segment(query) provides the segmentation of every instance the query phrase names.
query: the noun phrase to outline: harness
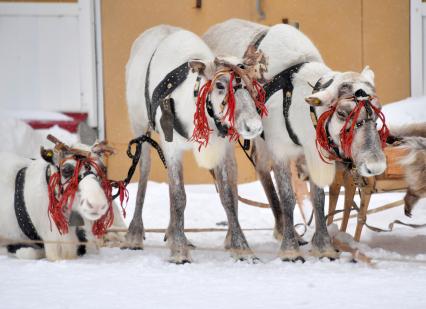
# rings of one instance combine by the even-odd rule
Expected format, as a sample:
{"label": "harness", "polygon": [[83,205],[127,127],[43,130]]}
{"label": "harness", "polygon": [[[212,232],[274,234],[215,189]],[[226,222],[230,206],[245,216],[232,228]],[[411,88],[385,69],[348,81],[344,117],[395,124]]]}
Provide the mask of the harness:
{"label": "harness", "polygon": [[151,64],[155,51],[149,62],[145,82],[145,98],[148,115],[151,127],[155,130],[155,117],[158,107],[161,107],[162,115],[160,120],[160,124],[165,135],[166,141],[171,142],[173,139],[173,128],[182,136],[188,139],[189,138],[184,127],[176,115],[174,101],[170,96],[174,90],[182,84],[187,78],[189,71],[189,65],[187,61],[167,74],[164,79],[160,82],[154,90],[151,101],[149,93],[149,80]]}
{"label": "harness", "polygon": [[[333,140],[329,132],[329,125],[330,119],[328,119],[325,125],[325,130],[327,137],[328,142],[330,146],[335,153],[336,155],[347,168],[352,169],[354,165],[352,160],[351,158],[347,158],[341,155],[339,148]],[[330,86],[334,79],[330,79],[330,80],[323,84],[320,83],[320,78],[313,87],[313,89],[312,94],[313,94],[327,88],[329,86]],[[318,117],[316,113],[316,109],[314,106],[310,105],[310,112],[311,120],[313,124],[315,130],[317,129],[318,119]]]}
{"label": "harness", "polygon": [[297,136],[293,130],[289,118],[289,111],[292,101],[292,96],[294,87],[292,81],[293,75],[299,71],[300,69],[307,62],[303,62],[292,66],[281,72],[273,77],[273,79],[263,86],[266,94],[265,99],[266,102],[275,92],[282,90],[283,92],[283,114],[287,130],[290,137],[294,144],[301,146],[301,145]]}
{"label": "harness", "polygon": [[[35,241],[40,241],[40,243],[36,243],[33,245],[42,250],[44,247],[43,243],[41,243],[42,239],[37,232],[31,220],[26,208],[24,197],[25,176],[27,168],[28,167],[24,167],[19,170],[16,176],[15,182],[14,206],[16,218],[19,226],[21,230],[30,240]],[[20,244],[16,244],[14,245],[8,245],[7,248],[8,252],[12,253],[16,253],[18,249],[26,247],[33,247],[32,245]]]}
{"label": "harness", "polygon": [[[17,220],[19,226],[21,230],[30,240],[36,242],[32,245],[26,244],[19,244],[8,245],[7,249],[9,253],[16,253],[19,249],[28,247],[42,249],[44,248],[43,240],[39,235],[30,217],[26,208],[24,196],[25,180],[25,176],[27,168],[26,166],[18,171],[15,181],[14,207]],[[87,242],[84,230],[76,227],[76,236],[80,242]],[[84,255],[86,253],[86,249],[85,245],[79,245],[77,249],[77,255],[80,256]],[[50,176],[50,170],[49,166],[47,166],[45,175],[46,179],[46,183],[49,184]],[[89,174],[90,173],[86,173],[83,178]]]}

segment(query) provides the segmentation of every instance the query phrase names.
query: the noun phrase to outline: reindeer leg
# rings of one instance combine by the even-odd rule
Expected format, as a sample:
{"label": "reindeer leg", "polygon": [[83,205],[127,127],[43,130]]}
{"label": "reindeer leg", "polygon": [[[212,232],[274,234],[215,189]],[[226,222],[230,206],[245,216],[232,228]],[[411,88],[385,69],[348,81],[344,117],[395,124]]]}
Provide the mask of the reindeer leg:
{"label": "reindeer leg", "polygon": [[126,236],[126,241],[129,245],[129,249],[143,249],[143,241],[145,237],[143,222],[142,217],[142,211],[146,192],[147,184],[151,166],[151,153],[150,148],[146,143],[142,148],[142,152],[140,162],[140,176],[138,184],[138,188],[135,206],[135,211]]}
{"label": "reindeer leg", "polygon": [[170,209],[170,219],[168,228],[166,232],[165,239],[171,251],[170,263],[171,262],[178,264],[191,263],[190,250],[190,245],[184,233],[184,212],[186,205],[186,196],[183,179],[182,168],[182,164],[180,160],[167,160],[168,167],[169,187]]}
{"label": "reindeer leg", "polygon": [[270,161],[265,151],[260,150],[267,147],[259,147],[255,141],[253,148],[252,157],[256,164],[256,172],[264,190],[273,214],[275,219],[275,224],[274,228],[273,235],[276,239],[281,241],[283,237],[283,213],[281,209],[280,202],[279,198],[274,185],[270,172],[271,168],[269,163]]}
{"label": "reindeer leg", "polygon": [[300,251],[298,242],[294,226],[294,222],[293,215],[296,202],[291,182],[290,170],[288,162],[274,162],[273,169],[278,188],[283,216],[283,237],[280,250],[280,256],[283,261],[295,261],[299,260],[304,261],[304,260]]}
{"label": "reindeer leg", "polygon": [[246,260],[254,262],[257,260],[250,248],[239,223],[238,218],[237,170],[236,163],[235,154],[233,149],[227,149],[227,155],[225,160],[214,169],[214,171],[221,201],[226,213],[228,221],[228,230],[225,242],[225,248],[230,250],[232,257],[237,260]]}
{"label": "reindeer leg", "polygon": [[409,187],[404,198],[404,212],[406,216],[411,217],[412,215],[411,213],[414,206],[420,198],[420,197],[415,194]]}
{"label": "reindeer leg", "polygon": [[327,228],[325,217],[324,210],[325,197],[324,190],[315,185],[311,180],[310,183],[311,200],[313,204],[315,215],[316,230],[314,235],[312,239],[312,254],[319,257],[327,257],[331,260],[338,258],[338,253],[331,243],[331,239],[328,233]]}

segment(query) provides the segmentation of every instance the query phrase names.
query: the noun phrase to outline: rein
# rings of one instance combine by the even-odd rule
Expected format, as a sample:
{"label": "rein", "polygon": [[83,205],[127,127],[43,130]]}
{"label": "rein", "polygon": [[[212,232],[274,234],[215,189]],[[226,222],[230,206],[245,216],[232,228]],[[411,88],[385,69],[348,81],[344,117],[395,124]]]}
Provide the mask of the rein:
{"label": "rein", "polygon": [[[370,102],[377,97],[370,96],[364,97],[358,97],[354,96],[349,98],[355,101],[356,106],[347,117],[343,126],[339,133],[340,143],[344,154],[340,154],[339,148],[333,140],[328,129],[330,121],[336,110],[337,102],[332,105],[330,109],[321,114],[321,115],[316,122],[316,146],[321,159],[326,163],[330,163],[330,161],[335,160],[341,161],[345,163],[352,162],[352,154],[351,147],[353,142],[355,130],[361,127],[366,123],[374,120],[373,113],[377,115],[378,119],[382,122],[382,127],[378,131],[382,148],[386,146],[386,141],[389,135],[389,130],[385,122],[385,115]],[[366,110],[367,118],[359,122],[358,121],[359,116],[363,108]],[[326,154],[323,154],[321,150],[325,150]]]}
{"label": "rein", "polygon": [[[107,228],[112,225],[114,218],[112,203],[113,199],[119,198],[124,218],[127,214],[123,203],[127,204],[129,197],[129,193],[126,188],[130,181],[133,175],[140,158],[142,150],[142,143],[147,142],[156,149],[166,169],[167,168],[165,158],[159,145],[148,135],[143,135],[139,137],[131,140],[128,145],[127,154],[132,161],[127,177],[121,181],[109,180],[103,168],[90,155],[90,151],[83,154],[74,154],[63,159],[56,167],[57,171],[51,174],[47,179],[49,200],[48,213],[57,227],[60,234],[64,234],[68,233],[69,222],[65,215],[71,212],[76,193],[78,189],[79,182],[87,176],[92,175],[97,177],[108,201],[108,210],[102,217],[95,221],[92,227],[92,233],[98,237],[105,235]],[[72,176],[62,183],[61,166],[67,161],[72,159],[76,160],[76,165]],[[132,154],[132,146],[136,144],[136,150]],[[83,175],[79,175],[82,169],[86,169]],[[112,192],[115,187],[117,191],[113,196]]]}

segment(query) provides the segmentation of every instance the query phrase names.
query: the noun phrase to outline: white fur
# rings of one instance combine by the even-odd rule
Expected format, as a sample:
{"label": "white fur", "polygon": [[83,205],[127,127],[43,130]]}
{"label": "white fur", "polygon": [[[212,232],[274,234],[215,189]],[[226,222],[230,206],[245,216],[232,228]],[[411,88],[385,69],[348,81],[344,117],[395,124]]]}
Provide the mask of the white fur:
{"label": "white fur", "polygon": [[[265,29],[269,31],[259,45],[259,50],[263,51],[268,61],[268,71],[265,75],[265,79],[270,79],[275,75],[293,65],[303,62],[308,62],[294,76],[293,82],[294,88],[290,113],[290,122],[293,130],[298,137],[303,149],[295,145],[287,133],[283,115],[282,102],[283,98],[281,90],[272,96],[267,103],[269,114],[263,121],[264,132],[267,146],[272,158],[279,161],[286,161],[303,153],[306,157],[307,165],[311,179],[320,187],[328,185],[333,181],[335,173],[335,162],[328,164],[322,161],[318,153],[315,142],[316,133],[310,117],[309,106],[304,100],[312,94],[312,87],[321,77],[324,83],[332,78],[335,80],[329,88],[314,94],[327,103],[317,109],[318,118],[337,96],[338,86],[345,81],[353,82],[354,87],[364,88],[363,82],[370,82],[374,87],[374,72],[367,66],[362,73],[346,72],[342,73],[331,70],[323,62],[320,54],[312,42],[302,33],[291,26],[280,24],[269,27],[238,19],[230,19],[230,20],[214,25],[204,34],[203,38],[216,54],[232,54],[238,56],[243,55],[249,45],[258,33]],[[336,127],[336,132],[331,132],[332,134],[340,132]]]}
{"label": "white fur", "polygon": [[[62,241],[67,242],[78,241],[76,236],[74,227],[69,227],[69,233],[65,235],[61,235],[52,220],[49,220],[48,211],[49,197],[45,174],[48,163],[41,159],[33,160],[26,159],[9,153],[0,153],[0,238],[18,242],[29,239],[22,232],[18,224],[14,208],[15,179],[18,172],[22,167],[27,167],[24,185],[24,197],[26,209],[35,228],[40,237],[45,241]],[[100,186],[97,188],[92,184],[90,193],[80,183],[79,187],[80,191],[87,192],[82,194],[77,193],[74,202],[73,209],[79,211],[85,220],[86,226],[86,235],[88,239],[93,239],[91,232],[91,218],[87,219],[85,215],[86,210],[84,205],[80,205],[81,197],[84,199],[99,201],[99,194]],[[46,243],[44,253],[48,260],[72,259],[77,257],[77,245],[73,244],[59,244]],[[15,256],[21,258],[40,258],[40,250],[33,251],[20,249]],[[96,219],[103,215],[106,211],[100,210]],[[50,165],[53,172],[55,170],[54,166]]]}
{"label": "white fur", "polygon": [[[149,83],[149,93],[151,98],[154,90],[167,74],[185,62],[196,60],[207,65],[201,80],[201,86],[215,73],[214,55],[207,45],[196,35],[183,29],[165,25],[161,25],[150,29],[141,34],[133,44],[129,60],[126,66],[126,95],[130,120],[134,134],[139,135],[146,133],[149,129],[149,123],[145,99],[145,82],[148,65],[153,54],[150,70]],[[160,125],[161,111],[159,107],[156,113],[156,129],[160,136],[161,144],[167,160],[171,161],[181,157],[180,152],[192,149],[197,163],[202,167],[210,169],[216,166],[221,160],[225,152],[226,142],[216,136],[216,127],[212,119],[208,115],[209,126],[213,130],[207,147],[202,147],[200,151],[197,143],[191,142],[174,132],[173,142],[166,142]],[[175,102],[175,108],[176,114],[180,121],[185,127],[190,137],[194,129],[193,119],[196,107],[193,91],[198,73],[190,71],[186,79],[171,95]],[[254,103],[251,98],[238,94],[236,98],[236,127],[240,134],[246,133],[239,131],[237,125],[244,128],[244,122],[252,128],[252,133],[247,132],[247,136],[252,137],[253,132],[257,135],[261,133],[262,124],[255,110]],[[221,57],[235,64],[242,63],[237,57]],[[218,97],[212,92],[212,101],[222,102],[225,95]],[[251,106],[247,105],[245,101],[250,102]],[[241,116],[237,120],[237,114]],[[216,111],[215,102],[213,106]]]}
{"label": "white fur", "polygon": [[303,34],[293,27],[286,25],[276,25],[269,28],[258,24],[236,19],[232,19],[213,26],[206,33],[203,38],[216,54],[228,53],[238,56],[243,54],[257,33],[267,28],[268,33],[262,41],[259,47],[265,54],[268,60],[268,71],[264,76],[269,79],[290,66],[301,62],[312,62],[312,65],[305,65],[296,76],[294,80],[293,104],[290,109],[292,127],[303,146],[303,150],[295,146],[286,132],[282,107],[282,92],[277,92],[270,98],[267,105],[269,116],[263,119],[264,132],[268,149],[274,159],[280,161],[286,161],[303,153],[306,155],[307,164],[310,176],[315,183],[322,187],[331,183],[334,178],[335,170],[335,164],[325,164],[319,157],[315,144],[315,131],[309,115],[309,106],[305,102],[305,97],[311,93],[312,89],[307,83],[315,84],[318,79],[324,75],[333,72],[322,63],[321,55],[310,40]]}

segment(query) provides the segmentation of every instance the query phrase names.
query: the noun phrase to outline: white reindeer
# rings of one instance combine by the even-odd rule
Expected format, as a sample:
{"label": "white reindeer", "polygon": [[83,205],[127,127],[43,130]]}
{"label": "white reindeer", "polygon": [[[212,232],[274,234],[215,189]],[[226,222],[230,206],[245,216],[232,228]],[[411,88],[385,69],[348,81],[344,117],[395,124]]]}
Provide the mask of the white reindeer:
{"label": "white reindeer", "polygon": [[[335,160],[350,161],[362,176],[380,175],[385,169],[386,163],[381,144],[386,135],[386,126],[380,133],[380,139],[376,126],[377,115],[381,116],[379,103],[375,100],[374,73],[367,66],[361,73],[333,71],[324,64],[319,52],[310,40],[302,33],[291,26],[280,24],[269,27],[242,20],[232,19],[211,27],[202,38],[216,54],[230,54],[238,57],[243,55],[252,44],[264,53],[268,63],[268,71],[263,74],[269,116],[263,120],[264,138],[256,137],[254,157],[257,172],[268,198],[276,220],[275,236],[283,235],[280,252],[283,261],[303,259],[293,226],[294,193],[291,185],[288,161],[301,155],[305,155],[310,178],[311,197],[315,210],[316,230],[312,240],[312,254],[333,259],[338,255],[331,243],[326,227],[324,215],[324,193],[322,188],[330,184],[335,176]],[[278,188],[279,198],[276,192],[270,174],[270,159]],[[306,102],[316,106],[310,114],[310,107]],[[316,131],[313,123],[318,120],[318,126]],[[317,144],[317,131],[320,137]]]}
{"label": "white reindeer", "polygon": [[[91,147],[79,144],[74,146],[73,152],[69,153],[66,149],[56,152],[45,152],[44,159],[31,160],[9,153],[0,153],[0,244],[7,245],[9,253],[15,253],[18,258],[32,259],[45,257],[52,261],[66,259],[73,259],[85,253],[86,247],[80,243],[95,239],[91,229],[102,218],[106,218],[112,209],[108,202],[106,194],[101,184],[100,172],[96,168],[105,169],[100,155],[105,151],[103,144],[97,144]],[[66,191],[72,179],[76,179],[77,187],[72,205],[67,205],[64,209],[64,219],[79,218],[76,226],[64,226],[58,227],[50,209],[51,205],[49,196],[53,193],[56,197],[61,187]],[[75,170],[78,161],[86,162],[76,157],[74,151],[90,155],[91,164],[85,163],[80,170]],[[38,244],[28,244],[28,239],[42,242]],[[55,176],[61,186],[53,186]]]}
{"label": "white reindeer", "polygon": [[[230,205],[226,201],[235,197],[231,186],[227,185],[230,173],[226,163],[229,159],[226,150],[230,145],[226,138],[240,135],[248,139],[256,137],[262,130],[261,118],[256,111],[256,106],[262,108],[263,104],[255,103],[258,94],[254,88],[252,74],[256,70],[260,68],[260,64],[252,60],[260,54],[245,58],[245,62],[234,57],[216,58],[204,42],[195,34],[175,27],[163,25],[149,29],[139,36],[133,44],[129,60],[126,67],[126,92],[129,115],[134,135],[149,134],[153,128],[158,132],[168,168],[170,204],[171,210],[170,222],[165,237],[171,250],[171,261],[177,263],[190,262],[189,243],[184,233],[184,212],[186,201],[182,171],[182,155],[183,151],[192,149],[198,165],[208,169],[218,169],[217,177],[221,180],[220,195],[223,205]],[[135,213],[126,238],[135,248],[143,248],[144,230],[142,220],[142,209],[150,166],[150,150],[146,147],[142,147],[141,176],[139,182]],[[237,208],[232,205],[225,208],[230,225],[225,244],[236,258],[251,256],[248,245],[237,220]]]}

